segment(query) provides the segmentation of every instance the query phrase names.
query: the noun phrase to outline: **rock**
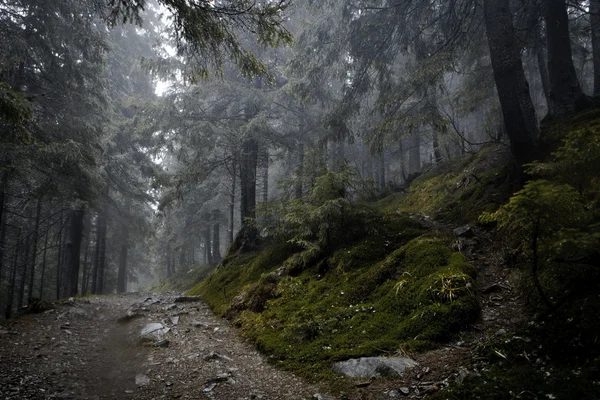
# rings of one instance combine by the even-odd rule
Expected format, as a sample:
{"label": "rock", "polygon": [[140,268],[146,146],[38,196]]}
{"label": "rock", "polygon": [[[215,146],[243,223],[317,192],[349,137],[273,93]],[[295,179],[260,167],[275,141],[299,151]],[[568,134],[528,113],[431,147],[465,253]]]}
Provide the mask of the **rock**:
{"label": "rock", "polygon": [[216,383],[213,383],[203,389],[204,392],[208,392],[207,393],[212,391],[217,385]]}
{"label": "rock", "polygon": [[170,319],[172,324],[176,326],[176,324],[177,326],[180,318],[179,316],[178,316],[171,316]]}
{"label": "rock", "polygon": [[333,368],[338,372],[349,377],[358,377],[369,378],[374,377],[378,378],[383,377],[401,376],[405,371],[418,365],[415,361],[409,358],[401,357],[364,357],[357,359],[353,359],[341,362],[337,362],[333,364]]}
{"label": "rock", "polygon": [[163,339],[158,341],[153,344],[154,347],[168,347],[170,343],[171,342],[167,339]]}
{"label": "rock", "polygon": [[192,321],[191,323],[190,321],[190,326],[195,327],[210,328],[210,325],[202,322],[196,321]]}
{"label": "rock", "polygon": [[230,373],[221,373],[223,374],[218,374],[216,377],[207,379],[205,382],[205,384],[209,384],[214,383],[224,382],[230,379],[233,375]]}
{"label": "rock", "polygon": [[146,340],[150,340],[156,342],[163,340],[165,335],[171,330],[160,323],[149,323],[141,330],[140,337],[142,341]]}
{"label": "rock", "polygon": [[150,378],[145,375],[141,374],[137,374],[135,378],[135,382],[137,386],[147,386],[149,383],[150,385]]}
{"label": "rock", "polygon": [[180,297],[176,297],[174,300],[175,303],[188,302],[196,302],[201,301],[201,297],[199,296],[178,296]]}
{"label": "rock", "polygon": [[400,393],[406,396],[410,394],[410,389],[407,387],[401,387],[398,389]]}
{"label": "rock", "polygon": [[454,229],[453,231],[456,237],[470,237],[474,236],[474,234],[470,226],[469,225],[465,225]]}
{"label": "rock", "polygon": [[203,357],[203,358],[204,361],[208,361],[216,359],[220,359],[228,361],[232,361],[232,359],[226,356],[219,353],[217,353],[213,351],[210,352],[210,353]]}
{"label": "rock", "polygon": [[313,395],[313,398],[319,400],[335,400],[335,398],[330,396],[323,395],[319,393],[317,393]]}

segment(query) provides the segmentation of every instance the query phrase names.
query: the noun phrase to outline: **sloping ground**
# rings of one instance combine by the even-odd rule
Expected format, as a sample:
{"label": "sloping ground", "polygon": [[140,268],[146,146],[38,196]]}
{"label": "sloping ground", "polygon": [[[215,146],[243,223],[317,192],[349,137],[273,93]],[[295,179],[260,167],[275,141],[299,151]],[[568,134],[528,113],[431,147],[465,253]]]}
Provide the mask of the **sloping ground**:
{"label": "sloping ground", "polygon": [[[473,350],[502,327],[518,325],[522,320],[515,316],[512,307],[520,307],[521,300],[513,289],[510,274],[504,270],[500,245],[496,249],[484,233],[478,232],[476,238],[456,237],[451,230],[465,222],[474,221],[482,211],[495,209],[509,197],[512,189],[507,178],[508,149],[502,146],[488,146],[476,155],[469,155],[440,166],[417,178],[405,193],[394,194],[378,202],[376,207],[381,216],[379,227],[373,234],[338,248],[301,269],[287,268],[301,258],[303,253],[289,244],[274,243],[254,253],[235,256],[192,290],[189,294],[200,294],[217,314],[231,319],[241,332],[278,365],[314,380],[327,380],[343,398],[378,398],[399,393],[397,387],[408,388],[409,396],[421,396],[425,391],[433,392],[450,383],[461,365],[471,359]],[[401,378],[372,383],[365,388],[353,388],[354,382],[339,378],[331,369],[333,362],[355,357],[409,353],[423,365]]]}
{"label": "sloping ground", "polygon": [[[210,398],[220,400],[265,399],[309,399],[319,392],[316,387],[306,384],[300,379],[273,367],[249,345],[242,343],[226,321],[215,318],[206,305],[198,301],[176,302],[177,295],[166,293],[103,296],[63,303],[46,313],[25,315],[0,328],[0,398],[15,400],[33,399],[111,400],[118,399],[197,399]],[[159,323],[169,329],[157,346],[140,344],[140,330],[149,323]]]}

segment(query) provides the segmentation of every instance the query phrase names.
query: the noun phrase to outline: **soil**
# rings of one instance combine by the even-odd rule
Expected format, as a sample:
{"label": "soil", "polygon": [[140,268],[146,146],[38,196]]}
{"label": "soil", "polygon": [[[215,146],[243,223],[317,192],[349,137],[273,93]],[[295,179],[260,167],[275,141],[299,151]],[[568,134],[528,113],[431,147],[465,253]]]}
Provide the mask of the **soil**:
{"label": "soil", "polygon": [[[80,400],[133,399],[305,399],[312,398],[319,390],[290,374],[278,370],[247,344],[243,343],[226,321],[216,318],[205,304],[198,301],[175,303],[177,295],[161,293],[100,296],[66,302],[43,314],[29,314],[15,320],[0,330],[0,399],[75,399]],[[164,337],[170,342],[166,347],[158,347],[140,342],[140,330],[149,323],[161,323],[170,330]]]}

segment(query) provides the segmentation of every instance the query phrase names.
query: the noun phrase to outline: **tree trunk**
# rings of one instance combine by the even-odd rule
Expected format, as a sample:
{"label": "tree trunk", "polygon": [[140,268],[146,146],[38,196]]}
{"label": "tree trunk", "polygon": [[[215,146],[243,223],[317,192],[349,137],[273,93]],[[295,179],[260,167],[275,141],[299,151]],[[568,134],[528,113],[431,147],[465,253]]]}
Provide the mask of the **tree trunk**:
{"label": "tree trunk", "polygon": [[96,236],[94,248],[93,259],[93,266],[91,276],[91,293],[96,295],[97,291],[98,266],[100,243],[101,231],[100,227],[101,219],[99,212],[96,219]]}
{"label": "tree trunk", "polygon": [[255,224],[256,192],[256,181],[258,154],[258,141],[253,137],[248,137],[243,141],[240,170],[241,204],[241,228],[236,239],[237,243],[236,248],[243,252],[251,248],[258,237]]}
{"label": "tree trunk", "polygon": [[262,202],[266,203],[268,201],[269,179],[269,153],[268,148],[265,147],[262,156],[262,181],[263,185],[262,190]]}
{"label": "tree trunk", "polygon": [[211,266],[215,266],[214,265],[212,257],[212,253],[210,237],[210,226],[209,228],[208,224],[204,230],[205,255],[206,263]]}
{"label": "tree trunk", "polygon": [[129,243],[128,245],[129,235],[129,228],[125,227],[119,255],[119,264],[117,282],[117,293],[123,293],[127,291],[127,261],[128,251]]}
{"label": "tree trunk", "polygon": [[92,279],[92,294],[103,294],[104,278],[104,270],[106,246],[107,224],[106,214],[104,210],[98,214],[96,230],[97,231],[95,255],[93,276]]}
{"label": "tree trunk", "polygon": [[167,253],[166,258],[167,256],[166,272],[166,276],[169,277],[170,277],[172,273],[171,262],[171,248],[169,243],[167,246]]}
{"label": "tree trunk", "polygon": [[433,148],[434,160],[436,164],[441,162],[442,160],[442,156],[439,143],[439,133],[435,130],[433,130]]}
{"label": "tree trunk", "polygon": [[590,13],[591,31],[592,49],[594,77],[594,89],[593,96],[600,96],[600,0],[590,0]]}
{"label": "tree trunk", "polygon": [[25,238],[24,251],[20,281],[17,306],[19,308],[23,307],[24,303],[25,284],[27,280],[27,267],[29,262],[30,240],[29,234]]}
{"label": "tree trunk", "polygon": [[45,238],[44,249],[43,253],[41,270],[40,285],[39,296],[38,296],[40,300],[43,300],[44,287],[45,279],[45,275],[46,267],[48,242],[49,232],[49,227],[47,227]]}
{"label": "tree trunk", "polygon": [[86,236],[86,242],[84,256],[83,269],[82,274],[81,295],[84,296],[87,294],[89,278],[90,274],[89,256],[91,237],[91,232],[90,230]]}
{"label": "tree trunk", "polygon": [[221,261],[220,246],[220,226],[219,222],[215,222],[213,225],[212,249],[212,260],[215,265],[219,263]]}
{"label": "tree trunk", "polygon": [[9,279],[9,288],[7,292],[7,300],[5,308],[5,318],[9,319],[12,314],[13,303],[14,299],[14,294],[16,283],[16,278],[18,259],[18,255],[20,251],[21,236],[20,232],[22,231],[18,227],[16,238],[17,239],[14,254],[11,271]]}
{"label": "tree trunk", "polygon": [[228,247],[232,244],[234,240],[234,222],[235,200],[236,183],[237,171],[237,163],[234,158],[233,165],[233,171],[231,176],[232,178],[232,185],[230,194],[229,211],[229,217],[228,238]]}
{"label": "tree trunk", "polygon": [[419,172],[421,168],[420,151],[420,138],[418,132],[413,132],[410,137],[409,152],[409,174],[413,174]]}
{"label": "tree trunk", "polygon": [[76,296],[78,292],[78,283],[80,266],[81,244],[83,233],[83,225],[84,211],[80,209],[78,210],[71,210],[70,223],[70,227],[68,239],[65,244],[64,255],[65,253],[64,270],[64,276],[65,278],[61,285],[63,290],[63,297]]}
{"label": "tree trunk", "polygon": [[569,32],[569,23],[567,11],[566,0],[546,0],[546,25],[548,49],[548,64],[550,88],[549,105],[549,115],[556,117],[561,117],[572,111],[582,109],[587,106],[587,100],[582,91],[576,73],[572,57],[571,42]]}
{"label": "tree trunk", "polygon": [[0,223],[0,289],[2,286],[2,280],[4,265],[5,244],[6,234],[6,226],[8,225]]}
{"label": "tree trunk", "polygon": [[3,220],[5,199],[5,189],[7,182],[7,173],[4,173],[0,182],[1,187],[0,188],[0,241],[0,284],[2,279],[3,266],[5,246],[6,225]]}
{"label": "tree trunk", "polygon": [[380,151],[379,158],[379,185],[381,189],[385,189],[386,187],[386,171],[385,156],[385,152],[383,149]]}
{"label": "tree trunk", "polygon": [[[304,168],[305,148],[304,143],[298,143],[298,163],[296,173],[297,179],[295,185],[294,191],[294,195],[296,199],[301,199],[303,195]],[[303,132],[303,124],[301,124],[300,131],[301,135]]]}
{"label": "tree trunk", "polygon": [[40,218],[42,205],[42,199],[40,196],[37,203],[35,224],[33,236],[33,242],[32,259],[30,273],[28,288],[28,304],[30,304],[33,297],[33,288],[35,275],[37,256],[37,252],[39,233]]}
{"label": "tree trunk", "polygon": [[522,165],[535,159],[537,151],[537,144],[538,130],[534,107],[530,97],[528,86],[523,69],[519,48],[512,24],[512,16],[509,6],[509,0],[484,0],[484,9],[490,53],[495,80],[503,115],[504,122],[511,144],[512,152],[518,164]]}
{"label": "tree trunk", "polygon": [[57,257],[56,272],[56,300],[60,299],[61,276],[62,256],[63,233],[64,223],[62,214],[62,210],[61,212],[60,223],[60,227],[57,240],[58,246],[57,245],[58,251]]}

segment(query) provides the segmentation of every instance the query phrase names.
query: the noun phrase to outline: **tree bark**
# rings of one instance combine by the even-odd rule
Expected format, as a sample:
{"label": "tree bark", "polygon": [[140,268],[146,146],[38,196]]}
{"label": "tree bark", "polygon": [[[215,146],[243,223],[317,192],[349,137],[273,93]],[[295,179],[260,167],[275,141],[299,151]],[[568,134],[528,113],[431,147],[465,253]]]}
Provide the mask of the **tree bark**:
{"label": "tree bark", "polygon": [[549,115],[556,117],[561,117],[572,111],[582,109],[587,106],[587,100],[582,91],[576,73],[572,57],[571,42],[569,32],[569,23],[567,11],[566,0],[546,0],[546,25],[548,49],[548,64],[550,88],[549,103]]}
{"label": "tree bark", "polygon": [[205,255],[206,263],[211,266],[215,266],[214,265],[212,257],[212,253],[210,237],[210,226],[209,228],[208,224],[204,230]]}
{"label": "tree bark", "polygon": [[128,251],[129,243],[128,245],[129,235],[129,229],[125,226],[120,250],[119,259],[119,264],[117,282],[117,293],[123,293],[127,291],[127,261]]}
{"label": "tree bark", "polygon": [[91,236],[91,231],[88,231],[88,233],[86,236],[86,243],[85,247],[84,256],[82,276],[81,291],[81,295],[84,296],[87,294],[90,273],[89,256]]}
{"label": "tree bark", "polygon": [[410,137],[409,152],[409,174],[413,174],[419,172],[421,168],[420,151],[420,138],[418,132],[413,132]]}
{"label": "tree bark", "polygon": [[104,270],[106,246],[107,224],[106,214],[105,209],[98,213],[96,228],[96,244],[94,265],[94,269],[92,279],[92,294],[102,294],[104,283]]}
{"label": "tree bark", "polygon": [[219,222],[215,222],[213,225],[212,249],[212,260],[215,265],[219,263],[221,261],[220,246],[220,226]]}
{"label": "tree bark", "polygon": [[228,247],[233,243],[234,239],[234,222],[235,200],[236,183],[237,171],[237,163],[234,158],[233,165],[233,169],[231,177],[232,177],[232,185],[230,194],[229,211],[228,243]]}
{"label": "tree bark", "polygon": [[379,157],[379,185],[381,189],[385,189],[386,187],[386,171],[385,156],[385,152],[383,148],[380,152]]}
{"label": "tree bark", "polygon": [[5,318],[9,319],[12,314],[13,303],[14,299],[14,294],[16,283],[16,278],[18,259],[18,255],[20,251],[21,236],[21,232],[20,228],[17,228],[16,243],[13,259],[9,281],[9,288],[7,292],[7,300],[5,308]]}
{"label": "tree bark", "polygon": [[83,226],[84,210],[80,209],[71,209],[70,223],[70,227],[68,239],[65,244],[64,255],[65,253],[64,272],[64,276],[65,278],[61,285],[63,289],[63,297],[76,296],[78,292],[78,283],[80,266],[81,246],[81,242],[83,234]]}
{"label": "tree bark", "polygon": [[538,149],[538,130],[534,107],[530,97],[528,86],[523,69],[520,51],[514,31],[511,12],[509,6],[509,0],[484,0],[484,12],[493,71],[502,111],[505,127],[511,143],[512,152],[519,166],[534,160]]}
{"label": "tree bark", "polygon": [[[298,161],[296,173],[297,178],[294,189],[294,196],[296,199],[300,199],[303,197],[303,193],[304,187],[303,188],[304,174],[305,147],[304,143],[298,143]],[[303,125],[301,122],[300,130],[300,134],[303,134]]]}
{"label": "tree bark", "polygon": [[240,242],[237,247],[242,251],[246,251],[253,246],[257,238],[257,233],[255,224],[256,212],[255,214],[256,202],[256,181],[258,154],[258,140],[252,136],[245,139],[242,148],[240,171],[241,205],[241,228],[236,240]]}
{"label": "tree bark", "polygon": [[441,162],[442,160],[442,156],[439,143],[439,134],[434,128],[433,133],[433,148],[434,160],[436,164]]}
{"label": "tree bark", "polygon": [[24,303],[25,284],[27,280],[27,269],[29,261],[30,239],[29,235],[25,236],[24,251],[20,281],[17,303],[17,307],[19,308],[23,307]]}
{"label": "tree bark", "polygon": [[167,247],[167,252],[166,256],[167,260],[166,267],[166,275],[167,277],[171,276],[171,253],[170,244],[168,244]]}
{"label": "tree bark", "polygon": [[63,216],[61,210],[60,223],[60,227],[57,240],[58,244],[58,249],[56,269],[56,300],[60,299],[61,276],[62,256],[63,232],[64,225]]}
{"label": "tree bark", "polygon": [[48,240],[49,234],[49,226],[46,231],[45,238],[44,249],[42,259],[41,273],[40,282],[39,299],[43,301],[43,296],[45,280],[46,265],[47,257]]}
{"label": "tree bark", "polygon": [[40,196],[37,203],[35,224],[33,236],[33,242],[32,259],[30,273],[28,288],[28,304],[31,303],[31,299],[33,298],[33,289],[35,274],[37,258],[37,252],[39,233],[40,218],[42,205],[42,199]]}
{"label": "tree bark", "polygon": [[2,178],[0,181],[0,231],[1,229],[0,236],[0,281],[1,283],[2,276],[4,256],[5,246],[6,224],[4,222],[3,217],[4,213],[5,195],[5,190],[8,178],[6,171],[2,176]]}
{"label": "tree bark", "polygon": [[4,267],[5,242],[6,236],[6,224],[4,224],[0,223],[0,289],[2,286],[2,279]]}

